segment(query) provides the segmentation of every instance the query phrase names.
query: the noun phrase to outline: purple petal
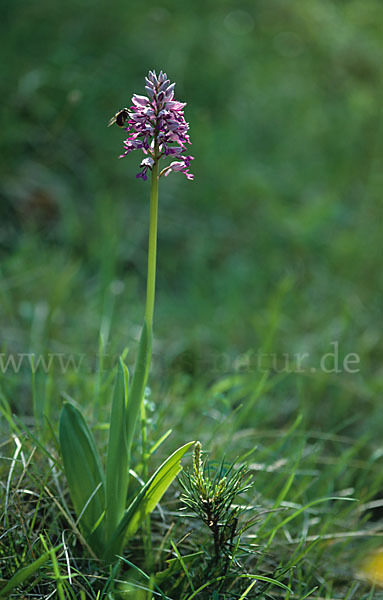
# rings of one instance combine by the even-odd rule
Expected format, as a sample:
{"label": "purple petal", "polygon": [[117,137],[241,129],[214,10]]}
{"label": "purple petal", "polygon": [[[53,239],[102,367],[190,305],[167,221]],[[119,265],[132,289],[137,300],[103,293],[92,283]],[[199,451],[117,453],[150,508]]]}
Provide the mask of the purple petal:
{"label": "purple petal", "polygon": [[137,106],[145,106],[149,103],[149,99],[145,96],[134,94],[132,98],[132,102]]}

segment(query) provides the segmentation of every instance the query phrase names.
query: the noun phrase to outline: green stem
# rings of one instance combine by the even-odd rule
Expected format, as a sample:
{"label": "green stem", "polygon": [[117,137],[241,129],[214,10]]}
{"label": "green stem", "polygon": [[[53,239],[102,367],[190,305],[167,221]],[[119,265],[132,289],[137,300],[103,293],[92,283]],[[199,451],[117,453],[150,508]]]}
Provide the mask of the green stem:
{"label": "green stem", "polygon": [[147,325],[148,331],[151,331],[153,324],[153,320],[155,293],[156,267],[157,233],[158,211],[158,161],[156,161],[153,166],[152,171],[150,200],[150,220],[149,237],[148,260],[147,285],[147,290],[145,316],[145,320]]}
{"label": "green stem", "polygon": [[[151,185],[150,204],[150,217],[149,234],[148,257],[147,284],[147,289],[145,315],[145,319],[148,335],[152,335],[155,296],[156,268],[157,236],[158,210],[158,161],[156,160],[152,169]],[[148,481],[148,456],[147,425],[144,398],[141,405],[141,424],[142,446],[143,477],[144,481]],[[144,523],[147,568],[150,571],[153,565],[153,554],[151,532],[150,517],[145,518],[145,525]]]}
{"label": "green stem", "polygon": [[[158,211],[158,160],[156,160],[152,169],[151,185],[150,204],[150,219],[149,232],[148,255],[147,284],[147,289],[145,315],[145,320],[148,336],[152,336],[153,321],[155,294],[156,268],[157,233]],[[146,416],[145,411],[144,397],[141,404],[142,451],[143,471],[145,481],[148,475],[147,452],[148,452],[147,443]],[[150,355],[147,358],[147,371],[149,371],[150,359]]]}

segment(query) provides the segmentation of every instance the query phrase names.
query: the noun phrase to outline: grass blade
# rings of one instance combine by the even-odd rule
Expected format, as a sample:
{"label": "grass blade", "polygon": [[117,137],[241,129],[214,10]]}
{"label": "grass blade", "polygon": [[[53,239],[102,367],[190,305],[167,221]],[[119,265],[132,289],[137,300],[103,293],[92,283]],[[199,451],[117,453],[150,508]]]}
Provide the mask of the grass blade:
{"label": "grass blade", "polygon": [[[51,557],[52,551],[46,552],[37,559],[27,566],[20,569],[5,585],[0,591],[0,598],[4,598],[8,597],[10,592],[16,587],[20,585],[40,569],[45,562]],[[52,550],[56,551],[58,550],[63,546],[61,544]]]}

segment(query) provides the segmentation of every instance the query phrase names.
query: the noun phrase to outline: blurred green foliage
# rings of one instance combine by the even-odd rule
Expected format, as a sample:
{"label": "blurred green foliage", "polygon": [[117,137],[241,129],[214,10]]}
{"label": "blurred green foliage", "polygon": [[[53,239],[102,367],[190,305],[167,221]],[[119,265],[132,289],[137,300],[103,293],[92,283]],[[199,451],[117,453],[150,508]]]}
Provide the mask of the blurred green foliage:
{"label": "blurred green foliage", "polygon": [[[116,110],[129,104],[132,93],[144,93],[144,77],[149,69],[165,70],[176,85],[176,98],[187,102],[186,115],[191,127],[194,183],[176,174],[160,182],[160,204],[158,298],[155,327],[158,343],[155,355],[170,366],[215,379],[208,367],[211,355],[224,352],[230,360],[247,351],[306,352],[318,357],[331,350],[330,343],[337,339],[342,356],[355,351],[361,358],[359,374],[301,378],[307,400],[322,399],[334,424],[338,417],[335,405],[343,398],[351,405],[370,409],[381,386],[381,306],[379,265],[382,252],[382,105],[383,13],[380,0],[195,0],[191,3],[83,0],[21,2],[3,0],[1,9],[2,87],[0,151],[2,155],[0,184],[1,318],[3,351],[56,351],[84,353],[96,347],[100,326],[113,353],[134,342],[143,311],[138,300],[144,298],[149,186],[135,179],[139,155],[118,161],[124,132],[105,126]],[[281,386],[281,417],[301,403],[294,379]]]}

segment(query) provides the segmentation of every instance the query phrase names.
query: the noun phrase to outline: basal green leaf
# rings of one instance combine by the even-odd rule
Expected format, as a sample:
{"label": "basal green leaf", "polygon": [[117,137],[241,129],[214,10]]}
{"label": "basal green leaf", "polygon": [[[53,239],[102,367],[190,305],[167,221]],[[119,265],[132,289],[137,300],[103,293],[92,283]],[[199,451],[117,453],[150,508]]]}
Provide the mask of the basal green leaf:
{"label": "basal green leaf", "polygon": [[120,553],[126,540],[130,538],[134,534],[145,518],[155,507],[161,499],[167,489],[181,469],[181,458],[194,443],[194,440],[181,447],[170,456],[157,470],[151,478],[138,494],[129,506],[123,518],[117,528],[105,552],[105,559],[109,561],[113,561],[116,555]]}
{"label": "basal green leaf", "polygon": [[160,500],[167,489],[182,468],[180,460],[187,450],[192,446],[194,442],[190,442],[180,448],[175,452],[163,463],[152,477],[144,488],[145,492],[136,509],[133,514],[126,531],[126,536],[129,538],[134,534],[147,515],[151,513]]}
{"label": "basal green leaf", "polygon": [[144,399],[145,388],[147,381],[151,358],[152,346],[152,331],[148,329],[146,322],[144,322],[141,333],[136,363],[131,386],[127,408],[127,420],[126,424],[127,430],[127,444],[128,450],[130,450],[139,413],[140,413],[141,405]]}
{"label": "basal green leaf", "polygon": [[130,452],[127,445],[126,433],[126,410],[128,398],[128,379],[129,375],[128,370],[121,358],[116,378],[113,399],[110,424],[106,466],[106,522],[107,536],[111,535],[116,528],[122,517],[126,507],[130,462]]}
{"label": "basal green leaf", "polygon": [[104,528],[102,520],[96,529],[95,526],[105,509],[105,487],[104,474],[93,437],[80,411],[72,403],[68,402],[63,407],[60,419],[59,433],[61,452],[70,494],[77,517],[81,528],[85,538],[98,556],[102,550],[104,541]]}

